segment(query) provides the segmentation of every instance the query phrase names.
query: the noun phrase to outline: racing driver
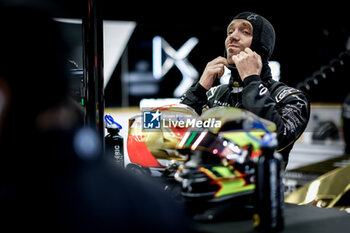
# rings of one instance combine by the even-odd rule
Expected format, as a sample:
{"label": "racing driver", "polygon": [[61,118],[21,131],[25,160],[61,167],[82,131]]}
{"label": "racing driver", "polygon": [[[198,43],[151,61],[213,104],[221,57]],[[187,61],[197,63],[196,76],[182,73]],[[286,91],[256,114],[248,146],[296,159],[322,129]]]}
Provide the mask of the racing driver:
{"label": "racing driver", "polygon": [[[207,64],[202,75],[197,83],[186,91],[186,92],[181,98],[181,103],[191,106],[200,115],[204,109],[220,106],[228,106],[242,108],[252,112],[259,116],[275,123],[277,127],[278,148],[277,149],[282,155],[286,166],[288,162],[290,152],[296,140],[301,136],[307,125],[310,114],[310,103],[306,94],[299,90],[288,86],[281,82],[273,80],[268,61],[274,49],[275,41],[275,32],[273,27],[269,21],[260,15],[250,12],[242,12],[233,18],[227,28],[227,36],[225,40],[225,53],[224,57],[219,56]],[[225,66],[231,70],[231,75],[229,84],[224,84],[213,86],[215,80],[223,75]]]}

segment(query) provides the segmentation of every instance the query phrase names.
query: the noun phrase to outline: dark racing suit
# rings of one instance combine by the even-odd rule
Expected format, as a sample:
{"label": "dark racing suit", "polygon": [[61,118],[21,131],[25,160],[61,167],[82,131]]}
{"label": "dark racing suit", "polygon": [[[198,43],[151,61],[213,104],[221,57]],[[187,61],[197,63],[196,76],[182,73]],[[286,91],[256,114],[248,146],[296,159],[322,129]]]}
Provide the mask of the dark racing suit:
{"label": "dark racing suit", "polygon": [[233,76],[231,76],[230,84],[223,84],[213,87],[208,91],[198,83],[190,88],[181,98],[181,102],[194,108],[198,114],[201,114],[203,109],[219,106],[229,106],[242,108],[252,112],[261,117],[269,120],[275,123],[277,127],[278,149],[287,165],[290,152],[295,142],[306,128],[309,119],[310,111],[310,106],[308,97],[304,93],[297,89],[290,87],[283,83],[275,81],[270,77],[266,77],[263,82],[259,75],[253,75],[248,77],[244,80],[243,87],[234,87],[232,83]]}

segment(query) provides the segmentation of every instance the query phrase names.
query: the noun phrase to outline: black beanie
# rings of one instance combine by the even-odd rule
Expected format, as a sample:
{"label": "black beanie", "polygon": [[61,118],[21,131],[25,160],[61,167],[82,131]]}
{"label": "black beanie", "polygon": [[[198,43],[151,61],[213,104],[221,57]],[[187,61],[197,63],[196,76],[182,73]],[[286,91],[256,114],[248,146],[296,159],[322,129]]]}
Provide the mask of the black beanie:
{"label": "black beanie", "polygon": [[269,59],[273,52],[275,43],[275,31],[273,27],[269,21],[263,17],[255,13],[251,12],[241,12],[232,19],[243,19],[248,21],[252,24],[253,28],[253,36],[252,43],[250,48],[255,51],[261,56],[263,63],[267,63]]}

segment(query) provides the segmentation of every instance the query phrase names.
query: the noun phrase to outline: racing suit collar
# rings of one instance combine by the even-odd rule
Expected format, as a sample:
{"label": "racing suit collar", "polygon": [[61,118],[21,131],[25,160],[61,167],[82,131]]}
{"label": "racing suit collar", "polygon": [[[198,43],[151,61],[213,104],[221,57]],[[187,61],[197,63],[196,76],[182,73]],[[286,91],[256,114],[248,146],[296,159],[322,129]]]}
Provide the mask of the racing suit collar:
{"label": "racing suit collar", "polygon": [[230,65],[226,67],[231,71],[231,74],[229,84],[230,88],[233,87],[243,87],[244,84],[243,83],[240,77],[237,69],[235,65],[233,64]]}
{"label": "racing suit collar", "polygon": [[[232,91],[233,88],[236,88],[236,92],[238,90],[242,90],[243,86],[244,88],[244,84],[242,81],[240,77],[237,69],[235,65],[233,64],[226,67],[231,71],[231,76],[229,82],[229,87]],[[263,65],[260,76],[261,80],[266,83],[273,78],[272,77],[271,70],[268,64],[268,62],[264,62]]]}

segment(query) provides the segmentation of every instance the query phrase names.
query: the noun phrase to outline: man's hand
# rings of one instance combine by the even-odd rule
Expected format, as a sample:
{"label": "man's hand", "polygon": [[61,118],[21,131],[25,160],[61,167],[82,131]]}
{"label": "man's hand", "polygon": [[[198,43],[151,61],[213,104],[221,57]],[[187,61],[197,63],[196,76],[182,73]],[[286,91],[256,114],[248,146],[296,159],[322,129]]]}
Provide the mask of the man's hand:
{"label": "man's hand", "polygon": [[199,81],[200,85],[204,87],[205,89],[209,90],[212,86],[216,78],[220,78],[224,73],[224,66],[228,66],[227,58],[221,57],[220,56],[216,58],[208,63],[207,64],[205,69]]}
{"label": "man's hand", "polygon": [[260,75],[262,67],[262,61],[260,55],[253,51],[249,48],[245,48],[245,50],[240,52],[239,54],[235,55],[232,56],[232,59],[234,62],[241,78],[243,82],[245,78],[252,75]]}

